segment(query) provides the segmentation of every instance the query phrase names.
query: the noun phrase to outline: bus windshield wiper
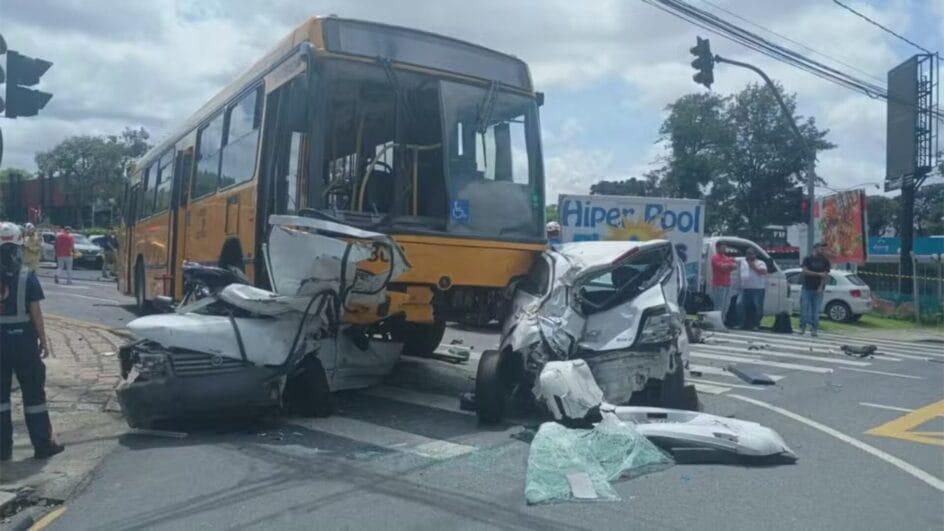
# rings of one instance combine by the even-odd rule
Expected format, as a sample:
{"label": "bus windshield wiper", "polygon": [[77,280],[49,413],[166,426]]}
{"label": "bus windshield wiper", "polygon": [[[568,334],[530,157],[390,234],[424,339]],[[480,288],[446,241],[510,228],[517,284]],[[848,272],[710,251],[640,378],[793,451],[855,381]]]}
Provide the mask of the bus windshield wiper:
{"label": "bus windshield wiper", "polygon": [[498,82],[493,80],[490,84],[487,92],[482,102],[479,107],[477,119],[476,130],[479,134],[484,134],[490,124],[492,114],[494,106],[495,94],[498,87]]}

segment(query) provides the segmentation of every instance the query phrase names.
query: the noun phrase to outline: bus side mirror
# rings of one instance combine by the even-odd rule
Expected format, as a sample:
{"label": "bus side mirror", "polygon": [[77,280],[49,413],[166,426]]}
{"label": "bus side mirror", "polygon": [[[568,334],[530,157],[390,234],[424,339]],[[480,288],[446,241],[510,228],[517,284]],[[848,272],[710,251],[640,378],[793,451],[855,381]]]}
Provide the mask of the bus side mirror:
{"label": "bus side mirror", "polygon": [[545,99],[545,94],[542,92],[536,92],[535,98],[538,106],[540,107],[544,105]]}

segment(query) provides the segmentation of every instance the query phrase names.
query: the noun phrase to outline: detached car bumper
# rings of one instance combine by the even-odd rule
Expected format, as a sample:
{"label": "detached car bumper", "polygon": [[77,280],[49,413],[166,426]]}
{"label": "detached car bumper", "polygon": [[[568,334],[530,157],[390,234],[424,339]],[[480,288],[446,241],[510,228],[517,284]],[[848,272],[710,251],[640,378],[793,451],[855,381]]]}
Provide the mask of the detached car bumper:
{"label": "detached car bumper", "polygon": [[[256,414],[280,406],[283,371],[278,368],[249,365],[201,353],[168,351],[156,345],[139,343],[123,347],[120,352],[123,379],[115,391],[129,427],[147,427],[162,421],[188,419],[239,417]],[[163,372],[149,371],[141,372],[135,358],[141,350],[153,359],[163,356],[165,361]]]}

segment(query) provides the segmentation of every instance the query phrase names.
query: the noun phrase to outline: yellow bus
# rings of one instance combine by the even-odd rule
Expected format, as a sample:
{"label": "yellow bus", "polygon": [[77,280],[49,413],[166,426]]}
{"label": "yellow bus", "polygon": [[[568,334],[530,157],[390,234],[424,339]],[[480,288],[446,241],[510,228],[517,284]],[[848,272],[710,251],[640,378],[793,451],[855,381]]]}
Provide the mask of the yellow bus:
{"label": "yellow bus", "polygon": [[335,17],[311,17],[135,163],[126,194],[118,267],[120,292],[134,295],[142,310],[159,296],[179,300],[183,293],[182,264],[186,261],[241,268],[256,286],[268,287],[263,251],[272,213],[313,216],[392,235],[413,265],[391,290],[396,296],[372,314],[351,317],[365,323],[384,323],[412,349],[429,351],[438,344],[446,320],[487,321],[500,316],[503,291],[514,278],[526,273],[537,254],[544,249],[544,186],[538,109],[544,96],[535,92],[527,65],[516,57],[447,37],[410,29]]}

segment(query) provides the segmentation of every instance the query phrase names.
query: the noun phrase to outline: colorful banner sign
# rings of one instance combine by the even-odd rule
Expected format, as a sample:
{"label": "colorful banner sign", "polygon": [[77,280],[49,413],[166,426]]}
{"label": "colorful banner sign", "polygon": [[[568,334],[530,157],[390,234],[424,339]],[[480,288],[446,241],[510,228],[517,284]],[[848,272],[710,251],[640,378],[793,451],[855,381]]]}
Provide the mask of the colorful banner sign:
{"label": "colorful banner sign", "polygon": [[866,198],[864,190],[853,190],[817,198],[814,204],[815,232],[815,242],[825,242],[827,255],[834,264],[850,263],[863,264],[866,259]]}

